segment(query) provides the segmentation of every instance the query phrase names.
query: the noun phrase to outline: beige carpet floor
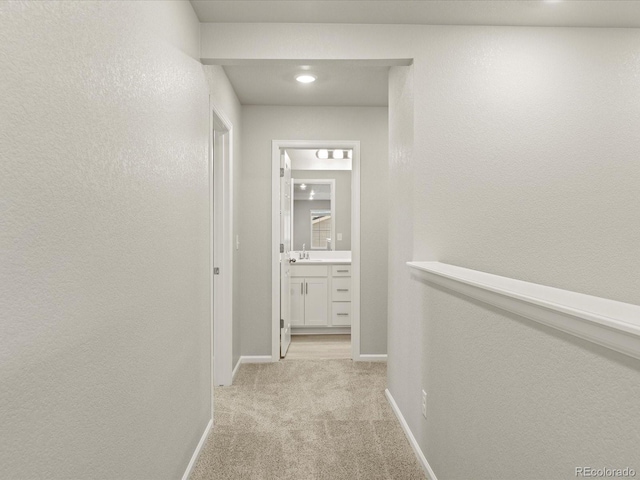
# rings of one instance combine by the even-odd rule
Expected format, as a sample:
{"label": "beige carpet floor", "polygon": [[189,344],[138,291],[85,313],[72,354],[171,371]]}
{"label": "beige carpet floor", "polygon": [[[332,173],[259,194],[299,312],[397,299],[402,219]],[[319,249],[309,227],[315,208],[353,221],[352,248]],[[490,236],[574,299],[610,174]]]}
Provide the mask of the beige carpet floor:
{"label": "beige carpet floor", "polygon": [[424,475],[408,442],[384,395],[386,380],[386,363],[353,362],[349,360],[298,360],[289,362],[241,365],[233,386],[216,388],[214,394],[214,428],[191,476],[191,480],[280,479],[298,480],[313,479],[339,480],[344,479],[425,479]]}

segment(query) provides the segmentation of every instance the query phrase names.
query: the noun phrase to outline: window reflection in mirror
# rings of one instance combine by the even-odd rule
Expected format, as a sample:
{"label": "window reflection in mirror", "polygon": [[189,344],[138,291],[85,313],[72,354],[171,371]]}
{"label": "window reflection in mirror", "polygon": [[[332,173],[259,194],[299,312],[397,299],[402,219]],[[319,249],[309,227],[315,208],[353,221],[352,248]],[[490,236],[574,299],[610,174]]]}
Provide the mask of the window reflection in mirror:
{"label": "window reflection in mirror", "polygon": [[311,238],[311,249],[318,249],[331,250],[331,239],[332,235],[331,222],[332,217],[330,210],[310,210],[310,216],[311,230],[310,234]]}

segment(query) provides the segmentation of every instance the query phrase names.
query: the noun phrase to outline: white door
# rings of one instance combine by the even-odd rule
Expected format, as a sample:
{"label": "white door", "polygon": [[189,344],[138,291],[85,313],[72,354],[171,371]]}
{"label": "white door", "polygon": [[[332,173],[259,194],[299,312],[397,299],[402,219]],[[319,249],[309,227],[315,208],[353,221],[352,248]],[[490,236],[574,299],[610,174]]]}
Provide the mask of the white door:
{"label": "white door", "polygon": [[290,309],[291,305],[290,284],[290,263],[291,237],[291,196],[292,192],[291,183],[291,160],[284,150],[281,154],[280,210],[281,211],[280,220],[280,237],[281,241],[280,268],[281,288],[280,292],[281,334],[281,345],[280,354],[283,359],[288,349],[291,339],[291,322]]}
{"label": "white door", "polygon": [[328,325],[328,291],[327,278],[306,278],[304,287],[305,291],[305,325]]}
{"label": "white door", "polygon": [[290,281],[290,297],[291,301],[290,308],[290,315],[291,325],[304,325],[304,278],[294,277]]}

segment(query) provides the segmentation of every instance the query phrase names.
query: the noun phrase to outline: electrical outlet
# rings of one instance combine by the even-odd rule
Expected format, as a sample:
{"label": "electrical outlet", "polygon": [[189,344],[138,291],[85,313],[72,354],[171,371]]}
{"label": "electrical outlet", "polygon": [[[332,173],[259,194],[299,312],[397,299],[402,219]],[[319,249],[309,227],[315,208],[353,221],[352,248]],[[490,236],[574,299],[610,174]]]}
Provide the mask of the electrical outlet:
{"label": "electrical outlet", "polygon": [[424,389],[423,391],[422,389],[422,413],[423,417],[427,418],[427,394]]}
{"label": "electrical outlet", "polygon": [[337,233],[337,239],[338,241],[342,241],[342,233]]}

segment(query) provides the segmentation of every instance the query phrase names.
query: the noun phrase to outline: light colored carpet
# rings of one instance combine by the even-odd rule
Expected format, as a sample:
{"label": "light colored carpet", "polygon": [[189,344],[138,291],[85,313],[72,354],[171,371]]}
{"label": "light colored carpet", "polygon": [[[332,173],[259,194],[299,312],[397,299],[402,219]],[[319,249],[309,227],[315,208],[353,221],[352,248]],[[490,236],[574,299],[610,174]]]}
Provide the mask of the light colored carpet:
{"label": "light colored carpet", "polygon": [[289,362],[241,365],[234,386],[216,388],[214,394],[215,402],[214,428],[191,476],[191,480],[280,479],[299,480],[312,479],[399,479],[406,480],[426,478],[384,395],[386,380],[386,363],[353,362],[349,360],[298,360]]}

